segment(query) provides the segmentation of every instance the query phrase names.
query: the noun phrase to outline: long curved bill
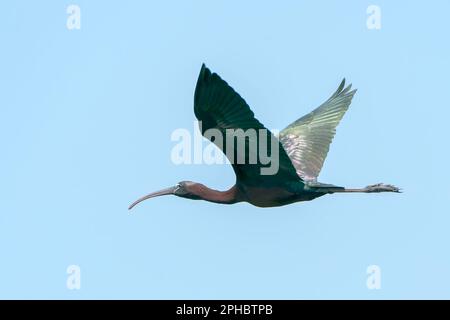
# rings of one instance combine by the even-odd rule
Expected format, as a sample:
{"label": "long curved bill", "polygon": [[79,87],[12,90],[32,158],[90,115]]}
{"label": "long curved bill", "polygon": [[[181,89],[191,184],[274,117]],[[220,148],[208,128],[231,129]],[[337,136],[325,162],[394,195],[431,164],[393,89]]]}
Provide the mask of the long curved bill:
{"label": "long curved bill", "polygon": [[176,188],[176,186],[168,188],[155,192],[151,193],[140,198],[131,204],[128,209],[130,210],[135,206],[141,202],[148,199],[155,197],[174,194],[174,192]]}

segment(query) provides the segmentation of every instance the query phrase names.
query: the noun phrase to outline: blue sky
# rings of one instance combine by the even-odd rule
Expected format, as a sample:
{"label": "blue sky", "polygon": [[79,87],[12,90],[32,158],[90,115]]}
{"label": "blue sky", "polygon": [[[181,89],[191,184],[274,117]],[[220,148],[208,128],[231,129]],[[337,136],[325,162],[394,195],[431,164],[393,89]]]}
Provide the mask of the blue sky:
{"label": "blue sky", "polygon": [[[449,159],[448,142],[450,47],[448,43],[450,2],[444,0],[431,2],[383,1],[164,1],[111,2],[112,1],[18,1],[3,3],[0,15],[0,114],[0,182],[1,205],[0,224],[0,298],[42,298],[209,299],[220,298],[275,299],[348,298],[371,299],[415,298],[450,298],[449,213]],[[244,203],[226,206],[165,196],[142,204],[130,214],[126,208],[137,196],[186,180],[198,181],[217,189],[226,189],[235,182],[231,167],[223,165],[174,165],[169,157],[174,144],[169,137],[176,128],[193,128],[193,92],[202,61],[228,81],[247,101],[260,121],[270,128],[280,129],[325,101],[344,77],[359,90],[338,129],[319,181],[357,188],[376,182],[393,183],[405,189],[403,194],[339,194],[279,208],[261,209]],[[81,8],[81,30],[68,30],[66,7],[74,3]],[[381,30],[368,30],[366,8],[373,3],[381,8]],[[381,290],[368,290],[366,267],[377,264],[381,270]],[[69,290],[66,285],[68,265],[78,265],[81,270],[81,289]]]}

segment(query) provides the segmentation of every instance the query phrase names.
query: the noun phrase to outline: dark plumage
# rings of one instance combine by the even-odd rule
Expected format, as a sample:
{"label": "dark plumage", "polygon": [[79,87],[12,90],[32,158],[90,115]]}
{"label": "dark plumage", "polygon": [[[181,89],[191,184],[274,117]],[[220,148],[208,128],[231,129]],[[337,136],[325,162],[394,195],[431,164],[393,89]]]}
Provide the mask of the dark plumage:
{"label": "dark plumage", "polygon": [[[137,200],[131,205],[130,209],[140,202],[153,197],[172,194],[181,197],[198,200],[205,200],[218,203],[229,204],[245,201],[260,207],[270,207],[286,205],[295,202],[312,200],[323,195],[339,192],[399,192],[399,189],[391,185],[378,184],[359,189],[350,189],[317,182],[317,178],[327,154],[337,126],[347,110],[356,91],[351,91],[351,85],[345,87],[345,78],[333,95],[315,110],[294,122],[282,131],[277,138],[255,118],[253,113],[243,98],[230,86],[215,73],[212,73],[203,63],[198,79],[194,96],[194,112],[201,125],[202,134],[218,146],[229,159],[236,175],[236,184],[227,191],[216,191],[196,182],[182,181],[173,187],[152,193]],[[262,134],[245,136],[244,153],[239,152],[238,143],[231,143],[237,138],[230,133],[230,129],[241,129],[245,132],[251,128]],[[278,154],[278,170],[272,174],[261,174],[269,166],[266,160],[261,157],[261,150],[265,150],[267,155]],[[205,133],[216,132],[223,136],[223,140],[213,139]],[[249,146],[256,145],[256,149]]]}

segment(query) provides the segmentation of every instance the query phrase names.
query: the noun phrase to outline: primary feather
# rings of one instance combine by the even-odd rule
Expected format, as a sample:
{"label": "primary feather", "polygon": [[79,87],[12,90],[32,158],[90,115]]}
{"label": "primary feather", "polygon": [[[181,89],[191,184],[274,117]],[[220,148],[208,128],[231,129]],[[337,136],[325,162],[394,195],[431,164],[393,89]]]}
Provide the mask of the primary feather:
{"label": "primary feather", "polygon": [[[215,129],[220,131],[225,141],[212,140],[211,137],[206,137],[223,151],[230,161],[235,172],[239,182],[248,184],[257,185],[265,184],[270,185],[278,184],[287,181],[301,181],[297,174],[294,166],[282,146],[274,135],[257,120],[245,100],[225,81],[216,73],[213,73],[203,64],[198,78],[194,96],[194,111],[197,118],[200,122],[203,136],[208,129]],[[273,175],[260,175],[260,168],[267,166],[262,163],[257,149],[253,150],[249,149],[250,142],[256,142],[248,139],[245,146],[244,159],[243,163],[237,162],[238,151],[234,142],[230,144],[234,150],[227,150],[228,145],[227,141],[234,138],[228,134],[227,129],[240,129],[244,130],[253,129],[258,131],[262,129],[266,139],[268,152],[272,153],[270,141],[274,139],[278,148],[279,164],[279,170]],[[250,152],[255,152],[256,163],[249,163]],[[261,142],[258,134],[256,143],[259,149]],[[229,158],[232,153],[233,157]]]}
{"label": "primary feather", "polygon": [[343,79],[340,85],[334,94],[325,102],[313,111],[297,120],[281,131],[279,136],[280,141],[296,169],[297,174],[305,181],[316,181],[321,170],[336,131],[337,126],[348,109],[356,90],[351,90],[351,84],[345,88],[345,79]]}

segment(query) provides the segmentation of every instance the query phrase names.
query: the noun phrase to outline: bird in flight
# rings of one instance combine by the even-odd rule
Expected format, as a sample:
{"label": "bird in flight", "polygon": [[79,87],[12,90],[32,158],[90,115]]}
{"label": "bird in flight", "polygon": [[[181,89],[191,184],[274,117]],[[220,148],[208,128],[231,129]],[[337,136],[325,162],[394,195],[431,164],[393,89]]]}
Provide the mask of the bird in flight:
{"label": "bird in flight", "polygon": [[[380,183],[357,189],[347,188],[318,182],[317,178],[323,165],[338,124],[347,110],[356,91],[351,89],[351,85],[345,86],[345,78],[331,97],[316,109],[295,121],[280,132],[277,138],[255,118],[249,106],[241,96],[217,74],[211,72],[203,63],[196,85],[194,97],[194,112],[201,125],[202,134],[224,152],[231,164],[236,176],[236,184],[227,191],[213,190],[200,183],[189,181],[182,181],[172,187],[148,194],[132,203],[128,209],[147,199],[165,195],[171,195],[196,200],[204,200],[216,203],[227,204],[246,202],[259,207],[276,207],[302,201],[308,201],[327,194],[360,192],[365,193],[400,192],[399,188],[392,185]],[[253,142],[260,148],[265,148],[269,154],[278,154],[278,171],[268,174],[263,174],[263,170],[267,167],[267,163],[258,152],[250,148]],[[263,134],[245,136],[244,150],[236,144],[227,142],[236,137],[229,130],[256,130]],[[215,130],[223,136],[223,141],[207,134],[208,130]]]}

